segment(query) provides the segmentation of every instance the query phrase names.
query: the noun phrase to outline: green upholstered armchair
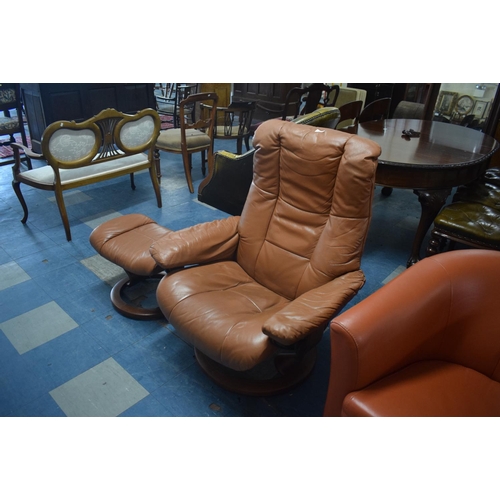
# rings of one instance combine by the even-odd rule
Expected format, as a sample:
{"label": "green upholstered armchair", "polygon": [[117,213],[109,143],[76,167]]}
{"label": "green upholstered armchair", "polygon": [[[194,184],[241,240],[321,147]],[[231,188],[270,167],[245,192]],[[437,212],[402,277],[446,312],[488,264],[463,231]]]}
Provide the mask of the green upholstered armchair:
{"label": "green upholstered armchair", "polygon": [[445,206],[435,219],[433,228],[427,250],[427,255],[432,255],[443,252],[447,245],[450,250],[455,248],[457,242],[471,247],[500,250],[500,167],[489,167],[481,177],[472,183],[458,188],[451,204]]}

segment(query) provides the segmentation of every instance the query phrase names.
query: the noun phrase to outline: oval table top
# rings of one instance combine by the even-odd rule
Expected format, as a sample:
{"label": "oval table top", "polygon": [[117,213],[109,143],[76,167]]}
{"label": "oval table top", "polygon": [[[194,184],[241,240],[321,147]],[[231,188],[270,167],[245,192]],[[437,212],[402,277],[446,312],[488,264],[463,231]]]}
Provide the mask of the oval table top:
{"label": "oval table top", "polygon": [[[380,145],[382,151],[378,161],[376,176],[376,183],[385,187],[383,191],[390,193],[392,188],[400,188],[413,189],[421,205],[421,216],[414,240],[411,254],[406,266],[412,265],[420,259],[420,247],[429,228],[455,186],[469,183],[478,178],[486,166],[490,157],[496,152],[500,145],[494,138],[476,130],[452,124],[414,119],[389,119],[378,121],[366,122],[358,125],[358,135],[372,140]],[[411,129],[419,133],[418,137],[407,137],[402,133]]]}
{"label": "oval table top", "polygon": [[[500,145],[494,138],[476,130],[448,123],[409,119],[389,119],[359,124],[357,135],[373,140],[381,146],[382,152],[379,158],[379,166],[377,172],[377,183],[392,187],[419,189],[440,189],[452,187],[475,180],[479,172],[470,166],[482,166],[487,159],[494,154]],[[419,137],[405,137],[402,132],[411,129],[420,133]]]}

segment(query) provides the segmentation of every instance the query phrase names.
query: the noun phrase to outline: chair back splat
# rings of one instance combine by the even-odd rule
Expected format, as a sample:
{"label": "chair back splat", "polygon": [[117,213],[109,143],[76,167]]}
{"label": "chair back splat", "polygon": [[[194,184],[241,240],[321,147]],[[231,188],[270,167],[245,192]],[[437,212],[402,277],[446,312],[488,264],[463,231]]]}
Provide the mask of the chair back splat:
{"label": "chair back splat", "polygon": [[233,391],[248,394],[272,394],[286,390],[306,378],[314,365],[314,347],[319,341],[330,319],[354,296],[364,283],[364,275],[359,266],[369,225],[379,146],[374,142],[333,130],[270,119],[258,128],[253,142],[255,147],[253,180],[241,216],[233,216],[168,233],[151,246],[151,255],[163,269],[177,269],[163,278],[157,289],[158,305],[178,335],[193,346],[200,366],[219,384]]}
{"label": "chair back splat", "polygon": [[180,110],[180,103],[190,95],[197,93],[198,84],[190,83],[173,83],[168,85],[168,89],[161,95],[156,95],[157,106],[157,110],[160,115],[172,116],[173,126],[175,128],[180,128],[181,117],[185,117],[188,115],[193,122],[195,115],[195,110],[194,105],[184,107],[183,111]]}
{"label": "chair back splat", "polygon": [[360,99],[355,101],[351,101],[343,105],[338,108],[340,113],[340,120],[335,129],[350,133],[357,133],[358,127],[358,123],[363,103]]}
{"label": "chair back splat", "polygon": [[[305,87],[293,87],[287,94],[281,120],[286,120],[290,121],[300,115],[311,113],[321,106],[334,107],[340,90],[338,85],[329,86],[321,83],[315,83]],[[330,101],[330,95],[333,91],[333,96]]]}
{"label": "chair back splat", "polygon": [[[216,114],[216,125],[214,129],[214,139],[221,139],[236,140],[237,146],[237,154],[242,155],[242,145],[244,140],[247,151],[250,150],[249,138],[252,133],[251,125],[255,108],[255,102],[235,102],[226,107],[217,107]],[[213,107],[203,103],[200,106],[200,111],[202,116],[209,115]]]}

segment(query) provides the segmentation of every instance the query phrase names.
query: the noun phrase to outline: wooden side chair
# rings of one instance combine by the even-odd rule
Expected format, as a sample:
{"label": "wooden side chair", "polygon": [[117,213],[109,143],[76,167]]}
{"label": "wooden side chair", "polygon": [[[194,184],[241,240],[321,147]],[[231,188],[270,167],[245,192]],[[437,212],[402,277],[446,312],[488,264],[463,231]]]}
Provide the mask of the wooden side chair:
{"label": "wooden side chair", "polygon": [[448,250],[453,250],[458,242],[469,247],[496,250],[500,250],[500,167],[489,167],[479,179],[468,185],[459,187],[454,195],[452,203],[444,207],[435,219],[429,243],[427,249],[427,255],[432,255],[443,252],[448,244]]}
{"label": "wooden side chair", "polygon": [[[282,114],[282,120],[290,121],[301,115],[310,113],[314,111],[321,105],[333,107],[338,96],[340,88],[337,86],[330,86],[320,83],[314,83],[306,87],[294,87],[288,92]],[[332,102],[329,103],[330,93],[335,90],[335,95]]]}
{"label": "wooden side chair", "polygon": [[[237,146],[237,154],[242,155],[242,145],[244,140],[247,151],[251,150],[250,149],[249,139],[252,134],[251,126],[255,107],[255,102],[235,102],[226,107],[217,107],[216,114],[216,125],[214,128],[214,138],[225,140],[236,140]],[[202,116],[208,116],[211,112],[211,106],[203,103],[200,106]]]}
{"label": "wooden side chair", "polygon": [[364,107],[359,117],[359,123],[363,123],[369,121],[373,121],[387,119],[389,116],[390,107],[391,103],[391,98],[384,98],[373,101]]}
{"label": "wooden side chair", "polygon": [[[191,173],[192,165],[192,153],[201,152],[202,170],[203,175],[207,174],[205,164],[208,160],[209,171],[211,170],[213,161],[213,145],[215,121],[218,98],[216,93],[210,93],[205,93],[191,94],[187,98],[180,102],[179,113],[180,119],[180,128],[169,129],[161,131],[157,140],[155,154],[157,169],[160,172],[160,156],[159,151],[163,151],[176,154],[182,154],[186,179],[190,193],[194,192]],[[203,103],[211,105],[211,113],[194,121],[189,120],[190,113],[185,113],[186,109],[190,109],[198,103]]]}
{"label": "wooden side chair", "polygon": [[350,133],[357,133],[359,119],[363,104],[363,101],[357,100],[346,103],[338,108],[340,113],[340,120],[336,128],[338,130]]}
{"label": "wooden side chair", "polygon": [[[16,142],[15,134],[20,134],[22,143],[25,147],[29,147],[23,121],[23,110],[20,91],[20,83],[0,83],[0,111],[3,116],[0,116],[0,137],[5,136],[5,138],[0,140],[0,146],[9,146]],[[16,161],[13,158],[0,162],[0,166],[12,164]],[[25,159],[27,163],[28,169],[32,168],[30,158],[26,156]]]}
{"label": "wooden side chair", "polygon": [[[160,115],[172,116],[173,124],[174,128],[179,128],[181,120],[180,119],[180,102],[188,97],[188,96],[197,92],[197,84],[189,83],[174,83],[168,85],[162,95],[156,95],[157,106],[157,110]],[[190,116],[192,122],[194,119],[194,106],[184,106],[184,113]]]}

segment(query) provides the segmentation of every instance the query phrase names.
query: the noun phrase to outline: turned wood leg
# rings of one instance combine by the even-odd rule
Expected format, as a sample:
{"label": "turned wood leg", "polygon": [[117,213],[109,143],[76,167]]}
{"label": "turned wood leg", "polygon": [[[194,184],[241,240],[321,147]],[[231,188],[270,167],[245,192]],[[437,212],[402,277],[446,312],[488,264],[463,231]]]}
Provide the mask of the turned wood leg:
{"label": "turned wood leg", "polygon": [[154,158],[156,174],[158,179],[158,183],[162,184],[161,183],[161,181],[162,173],[161,175],[160,156],[160,151],[157,149],[155,149],[154,152]]}
{"label": "turned wood leg", "polygon": [[447,239],[440,234],[433,230],[431,236],[426,252],[426,256],[434,255],[443,252]]}
{"label": "turned wood leg", "polygon": [[150,169],[149,167],[149,172],[152,183],[157,201],[157,205],[160,209],[162,207],[162,203],[161,192],[160,186],[158,178],[156,174],[156,170],[153,165]]}
{"label": "turned wood leg", "polygon": [[416,232],[410,257],[407,262],[407,267],[411,266],[420,260],[420,251],[423,240],[428,230],[441,209],[444,205],[448,197],[451,193],[451,189],[447,189],[445,190],[434,190],[430,191],[414,190],[414,192],[418,197],[421,207],[421,215],[419,224]]}

